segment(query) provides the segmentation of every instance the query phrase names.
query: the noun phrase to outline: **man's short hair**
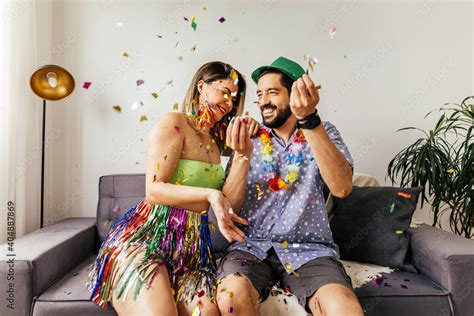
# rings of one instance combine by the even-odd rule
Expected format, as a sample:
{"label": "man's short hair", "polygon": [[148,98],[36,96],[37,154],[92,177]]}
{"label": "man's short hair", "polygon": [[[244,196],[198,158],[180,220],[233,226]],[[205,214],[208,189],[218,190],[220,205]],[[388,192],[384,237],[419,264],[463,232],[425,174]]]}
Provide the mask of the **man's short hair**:
{"label": "man's short hair", "polygon": [[283,86],[287,89],[289,96],[291,93],[291,89],[294,82],[290,77],[281,71],[277,69],[269,69],[267,70],[266,70],[260,74],[259,79],[263,76],[267,74],[280,74],[280,81]]}

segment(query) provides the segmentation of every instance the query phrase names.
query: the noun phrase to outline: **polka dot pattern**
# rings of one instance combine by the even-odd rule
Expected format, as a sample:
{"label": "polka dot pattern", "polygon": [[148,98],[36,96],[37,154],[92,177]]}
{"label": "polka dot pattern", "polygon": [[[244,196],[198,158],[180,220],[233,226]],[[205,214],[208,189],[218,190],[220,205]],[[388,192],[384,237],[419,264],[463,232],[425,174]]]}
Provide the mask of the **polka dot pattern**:
{"label": "polka dot pattern", "polygon": [[[339,249],[333,240],[326,209],[323,192],[324,181],[308,144],[303,153],[304,157],[297,182],[289,189],[276,192],[270,191],[261,171],[262,159],[260,152],[260,143],[258,138],[254,138],[254,147],[248,179],[244,203],[240,215],[249,219],[249,226],[241,226],[247,235],[243,244],[236,243],[230,246],[233,249],[248,251],[263,260],[268,250],[273,247],[286,270],[290,273],[309,261],[319,257],[328,256],[336,256],[339,260]],[[273,151],[277,161],[276,166],[279,175],[286,174],[284,169],[288,163],[287,159],[291,143],[286,145],[275,133],[271,132],[273,143]],[[331,140],[346,158],[350,165],[353,166],[353,160],[336,127],[328,121],[323,121],[323,126]],[[256,182],[258,182],[264,193],[259,200]]]}

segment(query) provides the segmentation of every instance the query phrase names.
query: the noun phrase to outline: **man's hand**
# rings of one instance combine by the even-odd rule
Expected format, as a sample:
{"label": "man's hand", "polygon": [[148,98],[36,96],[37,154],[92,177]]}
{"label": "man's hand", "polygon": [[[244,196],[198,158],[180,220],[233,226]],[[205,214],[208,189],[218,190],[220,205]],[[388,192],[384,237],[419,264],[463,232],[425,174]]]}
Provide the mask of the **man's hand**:
{"label": "man's hand", "polygon": [[317,105],[320,101],[318,90],[321,86],[316,86],[308,75],[304,74],[303,76],[293,83],[290,98],[290,105],[292,113],[296,116],[297,119],[302,119],[309,115],[314,113]]}

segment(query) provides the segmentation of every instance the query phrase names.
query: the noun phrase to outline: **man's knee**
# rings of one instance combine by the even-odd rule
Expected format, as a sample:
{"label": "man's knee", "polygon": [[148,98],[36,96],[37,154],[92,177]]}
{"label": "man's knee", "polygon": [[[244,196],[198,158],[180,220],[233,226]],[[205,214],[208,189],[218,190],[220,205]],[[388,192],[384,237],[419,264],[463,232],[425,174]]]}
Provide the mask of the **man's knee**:
{"label": "man's knee", "polygon": [[225,277],[219,283],[217,290],[217,304],[222,315],[232,314],[234,309],[245,310],[250,308],[256,311],[258,308],[258,303],[259,295],[257,290],[253,286],[251,282],[244,276],[232,274]]}
{"label": "man's knee", "polygon": [[323,315],[343,315],[350,316],[355,315],[359,316],[363,315],[362,309],[358,299],[354,292],[347,288],[341,286],[336,289],[332,289],[331,295],[324,295],[328,293],[319,293],[322,295],[318,295],[318,291],[317,293],[311,297],[309,304],[310,308],[319,305],[321,309]]}

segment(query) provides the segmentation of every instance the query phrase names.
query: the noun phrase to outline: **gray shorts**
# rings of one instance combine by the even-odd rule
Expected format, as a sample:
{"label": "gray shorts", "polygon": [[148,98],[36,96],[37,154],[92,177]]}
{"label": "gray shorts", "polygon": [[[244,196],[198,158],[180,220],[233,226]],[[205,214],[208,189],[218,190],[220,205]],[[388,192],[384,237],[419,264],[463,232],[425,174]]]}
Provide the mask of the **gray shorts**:
{"label": "gray shorts", "polygon": [[310,313],[307,303],[308,299],[323,285],[335,283],[343,285],[353,290],[351,278],[347,274],[341,262],[336,257],[321,257],[308,262],[296,270],[297,276],[294,274],[288,274],[278,258],[273,248],[268,251],[266,259],[260,260],[255,256],[245,251],[237,250],[233,250],[227,253],[222,259],[218,269],[217,276],[219,280],[223,279],[225,276],[237,273],[243,275],[249,279],[260,295],[260,301],[266,300],[273,286],[280,281],[280,287],[293,294],[297,297],[300,304]]}

